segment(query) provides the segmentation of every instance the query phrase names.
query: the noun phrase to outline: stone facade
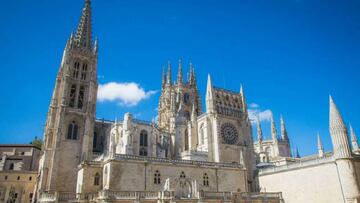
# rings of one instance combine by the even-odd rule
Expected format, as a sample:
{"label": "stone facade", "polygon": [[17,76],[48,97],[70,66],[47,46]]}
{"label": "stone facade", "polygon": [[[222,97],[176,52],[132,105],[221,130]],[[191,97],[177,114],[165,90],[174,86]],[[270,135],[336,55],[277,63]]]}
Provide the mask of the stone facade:
{"label": "stone facade", "polygon": [[31,202],[35,196],[35,189],[37,177],[37,173],[40,155],[40,149],[32,145],[0,145],[0,155],[2,158],[0,164],[0,203],[11,202],[15,203],[26,202]]}
{"label": "stone facade", "polygon": [[[350,127],[351,143],[348,138],[348,131],[332,99],[330,101],[330,131],[335,152],[325,153],[318,135],[318,154],[308,157],[291,157],[290,142],[283,118],[281,118],[281,137],[278,136],[274,118],[271,123],[271,140],[263,140],[260,121],[257,126],[258,138],[254,143],[252,136],[252,129],[243,88],[238,91],[228,90],[214,86],[209,74],[205,99],[206,111],[202,112],[201,101],[196,82],[195,69],[191,63],[188,80],[183,80],[183,66],[180,60],[176,81],[171,80],[171,66],[169,62],[167,74],[163,71],[157,123],[134,119],[131,113],[126,113],[121,120],[96,120],[97,72],[98,42],[92,40],[90,0],[86,0],[77,30],[67,41],[57,76],[44,132],[44,144],[40,161],[29,165],[30,171],[39,167],[36,185],[36,198],[30,195],[34,187],[35,172],[23,173],[24,165],[15,160],[7,159],[8,155],[17,151],[6,152],[0,163],[0,178],[4,178],[4,183],[0,182],[0,202],[24,194],[17,202],[30,202],[31,198],[40,202],[220,202],[318,202],[359,202],[360,161],[358,144],[354,129]],[[3,171],[11,168],[19,171]]]}

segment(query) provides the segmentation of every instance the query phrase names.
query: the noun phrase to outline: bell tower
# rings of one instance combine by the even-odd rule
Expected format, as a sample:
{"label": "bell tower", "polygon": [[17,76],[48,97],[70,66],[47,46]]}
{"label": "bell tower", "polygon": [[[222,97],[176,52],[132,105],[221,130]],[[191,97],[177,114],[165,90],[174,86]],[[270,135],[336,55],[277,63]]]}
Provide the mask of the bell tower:
{"label": "bell tower", "polygon": [[97,41],[93,44],[92,39],[91,16],[91,4],[90,0],[86,0],[76,32],[72,33],[65,47],[60,67],[57,75],[46,123],[44,135],[44,139],[43,154],[41,159],[38,184],[37,189],[39,194],[42,192],[56,192],[54,191],[68,192],[75,191],[76,187],[77,171],[77,167],[82,161],[91,159],[92,155],[92,146],[95,117],[97,90],[98,86],[97,79],[97,65],[98,45]]}

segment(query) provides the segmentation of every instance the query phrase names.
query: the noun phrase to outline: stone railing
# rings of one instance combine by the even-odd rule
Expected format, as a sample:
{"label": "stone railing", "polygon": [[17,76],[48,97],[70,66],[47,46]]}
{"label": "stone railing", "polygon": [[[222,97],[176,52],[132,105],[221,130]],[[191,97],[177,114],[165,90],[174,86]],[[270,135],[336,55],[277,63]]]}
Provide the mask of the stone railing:
{"label": "stone railing", "polygon": [[167,199],[171,198],[173,194],[165,192],[147,191],[115,191],[107,190],[103,190],[99,192],[99,197],[97,198],[104,200],[138,200],[142,199],[149,200],[154,200],[162,198]]}
{"label": "stone railing", "polygon": [[91,193],[85,194],[60,192],[56,192],[54,193],[43,193],[41,194],[39,199],[38,202],[50,203],[55,202],[81,202],[79,201],[86,202],[92,202],[98,199],[98,193]]}
{"label": "stone railing", "polygon": [[133,155],[120,154],[116,154],[114,158],[116,159],[114,160],[135,160],[147,162],[158,162],[165,163],[178,164],[197,165],[203,166],[218,167],[238,168],[242,168],[243,167],[241,164],[235,163],[226,163],[208,162],[204,161],[184,160],[174,160],[162,158],[152,157],[137,156]]}
{"label": "stone railing", "polygon": [[[138,201],[138,202],[150,200],[172,200],[176,199],[175,195],[173,191],[119,191],[103,190],[96,193],[85,194],[67,193],[42,193],[38,202],[45,203],[49,203],[82,202],[117,201]],[[282,193],[251,193],[229,192],[220,192],[200,191],[197,196],[193,197],[192,200],[196,199],[200,201],[206,201],[237,202],[251,202],[255,201],[260,203],[264,202],[271,203],[278,203],[282,202]]]}
{"label": "stone railing", "polygon": [[199,193],[199,197],[200,199],[215,200],[224,200],[224,201],[228,200],[228,201],[232,199],[232,193],[230,192],[212,192],[202,191],[200,192]]}
{"label": "stone railing", "polygon": [[57,194],[53,193],[49,193],[45,192],[47,193],[41,193],[39,198],[39,202],[55,202],[57,198]]}
{"label": "stone railing", "polygon": [[262,175],[266,174],[271,173],[288,170],[301,168],[305,167],[312,166],[325,163],[329,163],[335,161],[335,160],[333,156],[329,156],[327,157],[317,158],[305,160],[300,159],[300,160],[294,163],[287,164],[285,165],[270,167],[264,168],[260,170],[259,169],[259,174]]}

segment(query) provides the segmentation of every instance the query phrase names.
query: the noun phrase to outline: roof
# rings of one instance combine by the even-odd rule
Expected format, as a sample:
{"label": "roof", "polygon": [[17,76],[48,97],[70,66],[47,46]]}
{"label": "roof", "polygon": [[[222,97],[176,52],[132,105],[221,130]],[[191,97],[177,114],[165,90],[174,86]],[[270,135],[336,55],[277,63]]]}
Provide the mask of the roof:
{"label": "roof", "polygon": [[28,147],[35,148],[40,150],[42,149],[34,145],[30,144],[0,144],[0,148],[5,147]]}

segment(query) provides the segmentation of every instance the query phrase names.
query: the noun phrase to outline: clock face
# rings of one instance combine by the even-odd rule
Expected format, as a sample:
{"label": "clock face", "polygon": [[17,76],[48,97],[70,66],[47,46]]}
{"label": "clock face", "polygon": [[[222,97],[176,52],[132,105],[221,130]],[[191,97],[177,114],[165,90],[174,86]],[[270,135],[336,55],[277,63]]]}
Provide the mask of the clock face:
{"label": "clock face", "polygon": [[223,139],[224,143],[229,144],[237,144],[238,140],[238,136],[239,137],[236,129],[233,125],[229,123],[226,123],[221,126],[221,135]]}

